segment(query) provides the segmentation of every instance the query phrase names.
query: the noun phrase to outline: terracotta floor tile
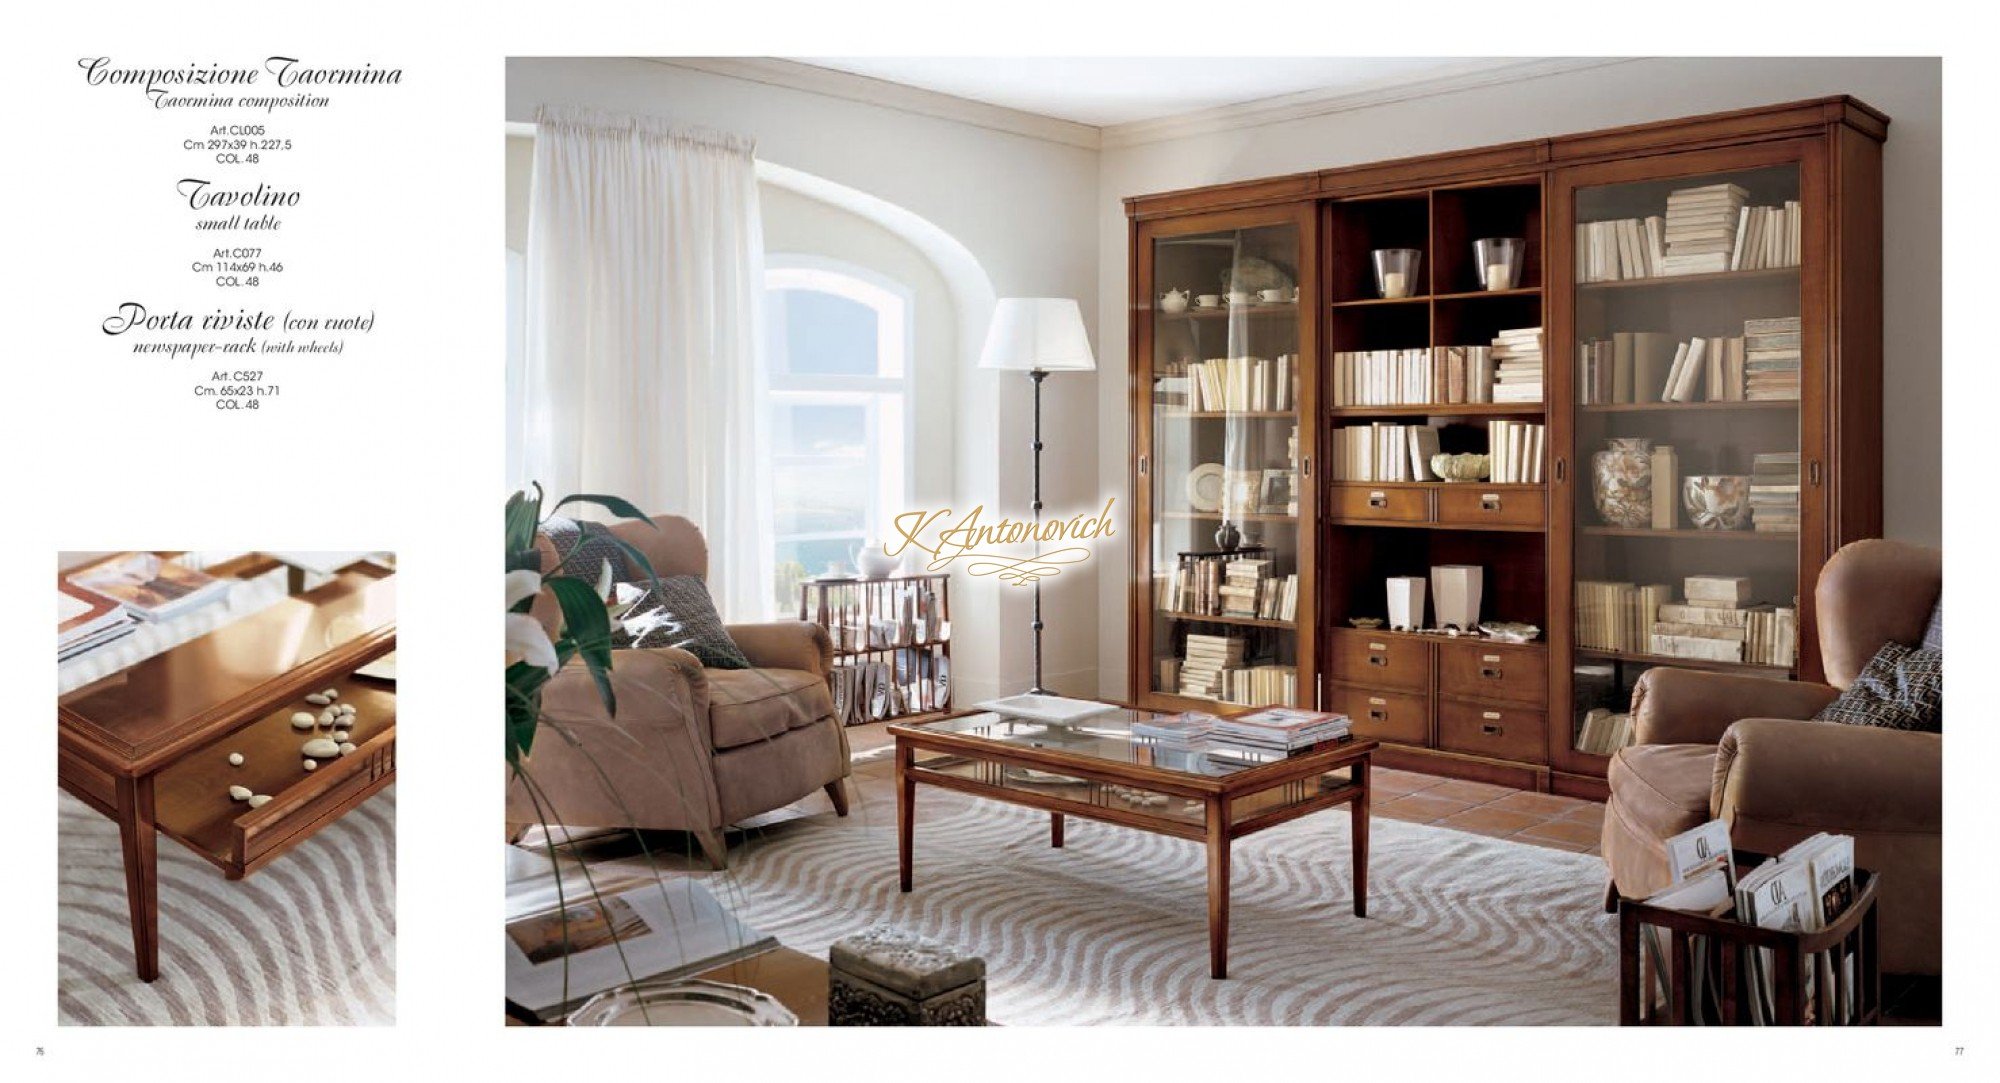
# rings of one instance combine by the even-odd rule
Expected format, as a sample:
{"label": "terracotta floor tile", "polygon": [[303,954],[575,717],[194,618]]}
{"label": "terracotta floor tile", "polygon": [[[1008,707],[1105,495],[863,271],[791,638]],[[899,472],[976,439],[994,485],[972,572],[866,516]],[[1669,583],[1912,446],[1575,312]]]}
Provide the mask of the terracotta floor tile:
{"label": "terracotta floor tile", "polygon": [[1487,803],[1520,791],[1507,787],[1467,780],[1449,779],[1423,792],[1428,796],[1447,798],[1474,805]]}
{"label": "terracotta floor tile", "polygon": [[1375,806],[1371,811],[1391,818],[1431,823],[1474,807],[1471,803],[1432,796],[1430,790],[1422,793],[1396,798]]}
{"label": "terracotta floor tile", "polygon": [[1522,839],[1546,840],[1586,847],[1594,847],[1600,842],[1601,828],[1583,822],[1557,820],[1543,822],[1522,830],[1519,834]]}
{"label": "terracotta floor tile", "polygon": [[1508,841],[1513,841],[1559,851],[1583,854],[1595,854],[1594,848],[1543,838],[1533,838],[1524,834],[1511,835]]}
{"label": "terracotta floor tile", "polygon": [[1601,826],[1605,813],[1605,807],[1602,803],[1588,802],[1583,807],[1572,810],[1562,815],[1559,819],[1577,822],[1585,822]]}
{"label": "terracotta floor tile", "polygon": [[1447,781],[1439,776],[1387,768],[1373,768],[1370,773],[1371,790],[1380,795],[1399,796],[1431,789]]}
{"label": "terracotta floor tile", "polygon": [[1542,819],[1557,819],[1577,810],[1578,806],[1590,804],[1577,799],[1550,794],[1535,793],[1524,791],[1515,791],[1488,803],[1487,807],[1526,814]]}
{"label": "terracotta floor tile", "polygon": [[1502,837],[1514,834],[1524,829],[1545,822],[1538,817],[1525,813],[1496,809],[1489,805],[1474,807],[1438,821],[1437,825],[1475,833]]}

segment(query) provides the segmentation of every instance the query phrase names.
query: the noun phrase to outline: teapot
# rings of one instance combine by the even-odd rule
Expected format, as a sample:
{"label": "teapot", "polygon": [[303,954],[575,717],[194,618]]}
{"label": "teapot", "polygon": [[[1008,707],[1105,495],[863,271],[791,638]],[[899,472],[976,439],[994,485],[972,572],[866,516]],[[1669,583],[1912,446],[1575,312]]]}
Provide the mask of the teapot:
{"label": "teapot", "polygon": [[1171,314],[1177,314],[1185,311],[1189,305],[1190,297],[1189,291],[1183,289],[1177,290],[1171,289],[1159,296],[1159,304],[1162,311]]}

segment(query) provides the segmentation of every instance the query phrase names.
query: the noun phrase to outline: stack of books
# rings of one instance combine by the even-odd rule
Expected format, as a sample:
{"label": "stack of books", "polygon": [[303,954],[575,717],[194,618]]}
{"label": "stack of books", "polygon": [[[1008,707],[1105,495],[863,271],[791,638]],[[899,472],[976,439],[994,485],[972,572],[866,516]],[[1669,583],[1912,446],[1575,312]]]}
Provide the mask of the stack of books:
{"label": "stack of books", "polygon": [[1224,670],[1221,676],[1222,689],[1217,698],[1225,702],[1250,706],[1296,701],[1298,693],[1296,668],[1290,664],[1266,663]]}
{"label": "stack of books", "polygon": [[1787,401],[1800,399],[1801,331],[1800,316],[1748,319],[1744,325],[1745,363],[1746,374],[1744,399],[1754,401]]}
{"label": "stack of books", "polygon": [[1749,579],[1735,576],[1699,575],[1685,579],[1686,604],[1662,604],[1651,627],[1650,652],[1660,656],[1790,667],[1796,661],[1797,627],[1795,608],[1753,604]]}
{"label": "stack of books", "polygon": [[1648,638],[1661,610],[1675,599],[1674,588],[1668,584],[1636,585],[1632,583],[1582,580],[1575,585],[1575,635],[1578,646],[1588,649],[1625,653],[1645,653],[1648,648]]}
{"label": "stack of books", "polygon": [[1179,751],[1190,751],[1204,748],[1217,720],[1215,716],[1204,712],[1189,711],[1170,715],[1157,715],[1132,723],[1131,732],[1135,738],[1143,739],[1159,747]]}
{"label": "stack of books", "polygon": [[86,591],[115,601],[138,620],[152,622],[168,620],[223,598],[228,585],[223,581],[149,553],[140,553],[114,559],[91,567],[68,578],[69,583]]}
{"label": "stack of books", "polygon": [[1544,362],[1542,348],[1542,329],[1537,327],[1498,331],[1491,346],[1491,356],[1494,363],[1494,382],[1491,401],[1502,403],[1538,403],[1544,400]]}
{"label": "stack of books", "polygon": [[1614,712],[1607,708],[1600,707],[1587,710],[1574,745],[1579,751],[1607,756],[1633,743],[1635,732],[1634,720],[1630,712]]}
{"label": "stack of books", "polygon": [[1246,356],[1203,360],[1190,365],[1188,370],[1187,407],[1193,411],[1284,411],[1293,409],[1296,401],[1297,376],[1293,356],[1280,355],[1273,359]]}
{"label": "stack of books", "polygon": [[1731,266],[1731,270],[1752,270],[1796,266],[1801,263],[1801,220],[1800,203],[1794,199],[1779,206],[1747,206],[1742,208]]}
{"label": "stack of books", "polygon": [[1184,657],[1178,669],[1178,689],[1181,694],[1216,699],[1223,698],[1225,671],[1242,667],[1246,651],[1246,639],[1239,635],[1190,633],[1186,637]]}
{"label": "stack of books", "polygon": [[1738,228],[1748,193],[1742,187],[1729,183],[1718,183],[1673,191],[1669,194],[1665,222],[1666,253],[1660,267],[1662,275],[1676,275],[1730,271],[1736,247]]}
{"label": "stack of books", "polygon": [[1541,484],[1544,480],[1543,461],[1545,457],[1546,428],[1543,424],[1508,420],[1493,420],[1488,422],[1489,480],[1495,483]]}
{"label": "stack of books", "polygon": [[1260,558],[1244,558],[1226,561],[1224,579],[1219,589],[1223,616],[1256,617],[1260,615],[1260,601],[1271,572],[1272,560]]}
{"label": "stack of books", "polygon": [[58,661],[63,661],[127,636],[135,630],[138,621],[116,601],[83,589],[70,582],[58,580]]}
{"label": "stack of books", "polygon": [[1322,743],[1344,740],[1350,736],[1350,724],[1346,715],[1284,707],[1273,707],[1231,718],[1216,718],[1210,738],[1210,746],[1231,746],[1263,752],[1289,753],[1311,748]]}
{"label": "stack of books", "polygon": [[1576,229],[1577,280],[1583,283],[1659,277],[1665,273],[1662,269],[1666,248],[1666,221],[1660,216],[1579,223]]}
{"label": "stack of books", "polygon": [[1800,530],[1800,457],[1798,451],[1788,452],[1759,453],[1753,456],[1750,498],[1751,515],[1754,529],[1759,532],[1796,533]]}
{"label": "stack of books", "polygon": [[1494,367],[1491,346],[1441,346],[1435,348],[1435,364],[1442,381],[1442,396],[1433,401],[1442,403],[1484,403],[1493,401]]}

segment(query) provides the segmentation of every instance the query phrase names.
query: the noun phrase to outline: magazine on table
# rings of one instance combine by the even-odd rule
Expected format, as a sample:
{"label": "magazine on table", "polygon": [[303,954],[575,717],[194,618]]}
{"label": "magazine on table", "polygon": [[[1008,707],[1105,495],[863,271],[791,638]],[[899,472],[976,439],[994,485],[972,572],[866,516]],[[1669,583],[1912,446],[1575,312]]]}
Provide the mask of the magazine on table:
{"label": "magazine on table", "polygon": [[130,634],[137,622],[117,601],[58,578],[58,660],[63,661]]}
{"label": "magazine on table", "polygon": [[227,585],[224,581],[150,553],[139,553],[116,558],[69,576],[70,584],[118,602],[135,617],[147,621],[163,621],[220,599],[225,594]]}

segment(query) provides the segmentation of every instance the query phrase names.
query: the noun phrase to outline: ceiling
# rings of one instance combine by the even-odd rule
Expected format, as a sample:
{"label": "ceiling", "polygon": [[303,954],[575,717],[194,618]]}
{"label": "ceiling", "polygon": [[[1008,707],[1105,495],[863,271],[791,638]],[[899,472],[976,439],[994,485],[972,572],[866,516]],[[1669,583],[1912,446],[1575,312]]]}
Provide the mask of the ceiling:
{"label": "ceiling", "polygon": [[1119,57],[1011,58],[803,57],[799,62],[1006,108],[1100,128],[1142,122],[1308,92],[1318,95],[1362,94],[1519,66],[1524,58],[1303,58],[1269,57],[1197,58]]}

